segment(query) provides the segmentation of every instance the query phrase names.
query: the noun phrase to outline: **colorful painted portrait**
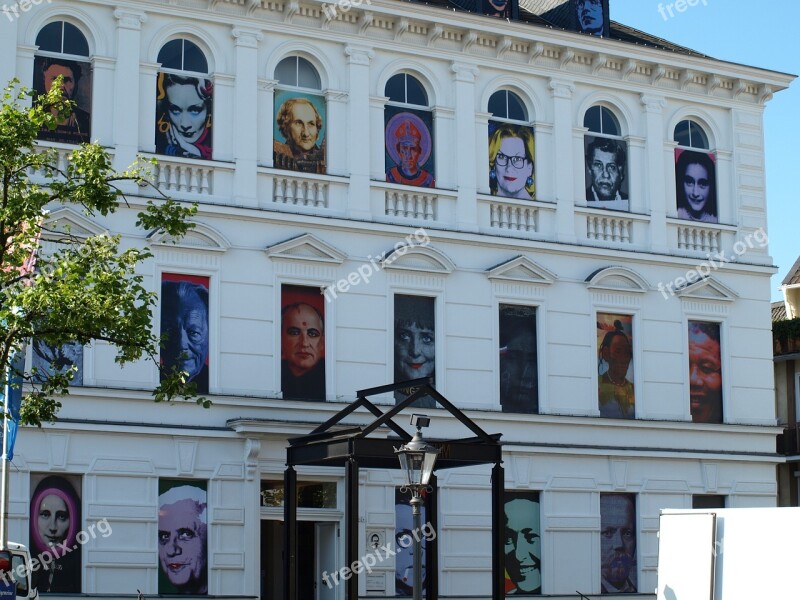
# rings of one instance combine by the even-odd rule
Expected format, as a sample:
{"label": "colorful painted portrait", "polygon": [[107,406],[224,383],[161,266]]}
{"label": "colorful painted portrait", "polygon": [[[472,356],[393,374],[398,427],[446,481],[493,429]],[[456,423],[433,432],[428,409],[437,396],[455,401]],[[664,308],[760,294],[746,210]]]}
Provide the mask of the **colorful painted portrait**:
{"label": "colorful painted portrait", "polygon": [[587,34],[609,37],[609,11],[608,0],[570,0],[570,6],[572,14],[573,24],[573,30]]}
{"label": "colorful painted portrait", "polygon": [[637,581],[636,498],[635,494],[617,493],[600,493],[601,540],[601,590],[603,594],[637,593]]}
{"label": "colorful painted portrait", "polygon": [[158,594],[185,594],[204,595],[208,593],[208,527],[207,482],[165,479],[159,479],[158,516],[158,555],[159,559],[158,586]]}
{"label": "colorful painted portrait", "polygon": [[162,72],[158,74],[156,95],[157,111],[155,128],[156,144],[156,153],[168,156],[211,160],[213,153],[213,99],[214,89],[213,82],[209,79]]}
{"label": "colorful painted portrait", "polygon": [[58,76],[63,76],[62,87],[63,96],[75,103],[70,115],[59,122],[54,130],[43,128],[38,135],[39,140],[70,144],[79,144],[91,142],[92,78],[92,67],[90,63],[65,59],[58,57],[35,56],[34,61],[34,70],[33,85],[35,93],[40,94],[48,92]]}
{"label": "colorful painted portrait", "polygon": [[693,422],[704,423],[723,423],[723,398],[720,324],[716,322],[688,321],[689,358],[690,408]]}
{"label": "colorful painted portrait", "polygon": [[541,539],[539,491],[506,491],[504,498],[505,529],[504,538],[505,566],[505,594],[522,596],[541,594],[542,579],[541,568],[542,548]]}
{"label": "colorful painted portrait", "polygon": [[500,402],[503,412],[528,413],[538,413],[538,389],[536,311],[535,307],[501,304],[499,308],[499,371],[500,375],[499,392]]}
{"label": "colorful painted portrait", "polygon": [[598,376],[598,386],[599,408],[601,417],[635,419],[635,397],[634,388],[632,315],[626,315],[597,313]]}
{"label": "colorful painted portrait", "polygon": [[43,381],[53,374],[62,374],[74,366],[76,370],[73,375],[70,385],[83,386],[83,346],[77,342],[72,342],[58,346],[53,346],[36,337],[33,341],[31,351],[32,367],[37,370],[36,381]]}
{"label": "colorful painted portrait", "polygon": [[624,211],[629,211],[629,204],[627,170],[627,144],[622,140],[612,138],[584,136],[585,154],[586,205],[591,208],[600,208]]}
{"label": "colorful painted portrait", "polygon": [[535,199],[535,170],[534,166],[535,148],[535,141],[533,128],[523,125],[493,121],[489,121],[489,181],[490,193],[496,196],[528,200]]}
{"label": "colorful painted portrait", "polygon": [[311,173],[324,174],[326,170],[326,104],[323,96],[292,91],[276,90],[274,97],[273,158],[275,168]]}
{"label": "colorful painted portrait", "polygon": [[507,19],[512,19],[512,9],[514,0],[480,0],[480,4],[481,10],[484,15]]}
{"label": "colorful painted portrait", "polygon": [[[394,381],[398,382],[427,377],[435,379],[435,299],[431,297],[404,295],[397,294],[394,298]],[[433,408],[437,405],[431,396],[425,396],[413,402],[412,406],[420,408]],[[395,399],[397,404],[413,392],[416,388],[404,388],[395,391]]]}
{"label": "colorful painted portrait", "polygon": [[432,112],[392,106],[387,106],[384,111],[385,125],[385,152],[386,180],[392,183],[431,188],[435,187],[434,153]]}
{"label": "colorful painted portrait", "polygon": [[[402,492],[396,487],[395,492],[395,540],[393,546],[396,552],[395,559],[395,596],[412,596],[414,579],[413,561],[414,543],[414,528],[412,510],[410,503],[411,495],[410,491]],[[427,567],[426,538],[424,530],[416,533],[420,541],[422,571],[421,576],[423,597],[425,593],[427,580]],[[420,509],[420,522],[426,525],[426,507],[423,503]],[[420,492],[424,497],[425,491]]]}
{"label": "colorful painted portrait", "polygon": [[700,152],[692,150],[675,149],[676,203],[678,218],[695,221],[710,223],[718,223],[718,213],[715,164],[715,155],[711,153]]}
{"label": "colorful painted portrait", "polygon": [[162,273],[161,290],[161,331],[162,339],[161,362],[161,380],[174,371],[182,371],[186,373],[187,381],[196,384],[198,394],[208,393],[209,389],[209,277],[167,273]]}
{"label": "colorful painted portrait", "polygon": [[81,504],[81,477],[72,475],[32,474],[29,529],[31,555],[36,556],[48,554],[52,561],[41,560],[40,568],[32,572],[33,585],[41,593],[81,593],[82,563],[81,559],[80,536],[82,529]]}
{"label": "colorful painted portrait", "polygon": [[290,285],[282,285],[281,292],[281,386],[284,399],[291,399],[324,401],[326,397],[325,370],[325,323],[324,300],[319,288]]}

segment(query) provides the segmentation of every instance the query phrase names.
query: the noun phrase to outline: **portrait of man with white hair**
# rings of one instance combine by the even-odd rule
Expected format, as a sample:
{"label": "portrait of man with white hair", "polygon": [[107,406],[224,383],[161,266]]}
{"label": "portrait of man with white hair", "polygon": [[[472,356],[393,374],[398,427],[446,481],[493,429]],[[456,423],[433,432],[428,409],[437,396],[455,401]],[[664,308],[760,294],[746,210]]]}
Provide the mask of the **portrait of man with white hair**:
{"label": "portrait of man with white hair", "polygon": [[158,530],[159,556],[159,594],[208,594],[207,554],[207,494],[205,482],[188,482],[175,480],[159,480],[159,507]]}

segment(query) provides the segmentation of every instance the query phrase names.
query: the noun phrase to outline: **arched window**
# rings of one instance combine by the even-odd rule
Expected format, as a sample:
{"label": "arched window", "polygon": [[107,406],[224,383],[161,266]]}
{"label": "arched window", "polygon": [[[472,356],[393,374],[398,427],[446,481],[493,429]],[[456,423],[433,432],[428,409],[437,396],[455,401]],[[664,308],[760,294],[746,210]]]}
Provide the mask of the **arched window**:
{"label": "arched window", "polygon": [[529,200],[535,198],[535,171],[534,167],[535,149],[535,141],[533,128],[527,125],[527,112],[524,104],[516,93],[506,90],[499,90],[490,97],[488,107],[493,117],[488,123],[489,170],[489,188],[492,195],[503,197]]}
{"label": "arched window", "polygon": [[686,119],[680,122],[675,128],[673,138],[678,145],[689,148],[702,149],[708,150],[709,146],[708,137],[702,127],[694,121]]}
{"label": "arched window", "polygon": [[69,117],[59,122],[54,130],[42,129],[37,139],[48,141],[70,144],[88,143],[91,139],[92,68],[89,58],[89,45],[85,36],[75,25],[64,21],[56,21],[45,25],[39,32],[36,39],[37,51],[34,60],[34,89],[37,94],[48,93],[57,77],[62,77],[62,94],[76,103]]}
{"label": "arched window", "polygon": [[207,77],[209,69],[206,57],[198,45],[187,39],[179,38],[168,42],[160,49],[157,60],[162,66],[158,75],[156,92],[157,110],[155,129],[157,153],[176,157],[211,160],[213,156],[213,81]]}
{"label": "arched window", "polygon": [[584,137],[586,197],[587,207],[629,211],[629,205],[627,175],[627,145],[621,136],[621,129],[618,119],[611,110],[604,106],[596,105],[588,109],[584,116],[584,125],[590,133]]}
{"label": "arched window", "polygon": [[412,75],[405,73],[400,73],[391,77],[386,83],[385,94],[389,99],[384,111],[384,124],[386,180],[392,183],[431,188],[435,187],[435,171],[433,115],[428,104],[428,96],[422,83]]}
{"label": "arched window", "polygon": [[309,173],[326,174],[326,127],[327,121],[325,96],[320,93],[322,87],[321,78],[317,70],[308,59],[298,56],[290,56],[281,60],[275,68],[274,78],[279,82],[274,97],[273,164],[277,168]]}

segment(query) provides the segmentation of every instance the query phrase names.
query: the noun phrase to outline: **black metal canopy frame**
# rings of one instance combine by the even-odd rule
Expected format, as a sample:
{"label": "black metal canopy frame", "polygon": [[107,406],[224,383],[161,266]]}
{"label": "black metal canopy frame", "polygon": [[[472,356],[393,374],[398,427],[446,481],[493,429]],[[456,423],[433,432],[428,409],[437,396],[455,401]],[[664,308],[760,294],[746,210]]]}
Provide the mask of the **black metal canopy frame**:
{"label": "black metal canopy frame", "polygon": [[[393,445],[408,443],[413,437],[391,420],[420,397],[430,396],[473,433],[475,437],[451,440],[425,439],[440,450],[435,466],[438,470],[493,463],[491,479],[492,517],[492,600],[502,600],[504,596],[504,551],[502,535],[505,526],[503,508],[504,470],[502,466],[501,434],[488,434],[433,388],[431,378],[422,378],[358,391],[356,400],[308,434],[288,440],[287,465],[284,477],[284,600],[308,600],[298,598],[296,465],[345,467],[345,563],[342,567],[353,565],[359,558],[358,534],[359,468],[399,469],[399,464]],[[435,575],[427,578],[426,600],[438,600],[438,580],[437,537],[427,541],[427,573]],[[415,391],[385,413],[366,398],[408,387]],[[331,429],[359,408],[364,408],[377,418],[366,426]],[[433,492],[426,497],[428,521],[437,532],[438,492],[435,474],[430,481]],[[345,582],[345,600],[358,600],[358,574],[354,572]],[[368,438],[370,434],[382,426],[388,427],[400,439]]]}

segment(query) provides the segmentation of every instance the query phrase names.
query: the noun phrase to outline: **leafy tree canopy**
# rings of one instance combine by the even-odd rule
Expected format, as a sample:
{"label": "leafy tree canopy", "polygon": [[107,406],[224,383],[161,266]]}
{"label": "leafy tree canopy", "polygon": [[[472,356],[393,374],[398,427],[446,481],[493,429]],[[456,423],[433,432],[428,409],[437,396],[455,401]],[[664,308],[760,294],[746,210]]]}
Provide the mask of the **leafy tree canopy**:
{"label": "leafy tree canopy", "polygon": [[[71,114],[73,103],[63,98],[59,81],[32,102],[33,92],[17,87],[16,79],[4,90],[0,114],[0,366],[6,374],[16,353],[34,338],[55,347],[72,341],[84,345],[93,340],[104,340],[116,346],[116,362],[123,364],[145,358],[156,361],[161,339],[152,333],[152,317],[157,295],[143,287],[143,277],[135,272],[138,265],[152,256],[145,248],[120,248],[120,235],[103,234],[81,239],[67,232],[47,230],[46,213],[63,205],[78,209],[88,216],[110,214],[128,203],[119,186],[127,181],[150,186],[148,165],[142,162],[123,172],[114,172],[108,153],[97,144],[84,144],[70,153],[66,166],[59,165],[57,151],[34,145],[41,127],[52,129]],[[19,423],[35,425],[54,421],[76,367],[61,373],[54,367],[51,374],[15,371],[15,375],[34,385],[23,401]],[[178,240],[193,226],[187,219],[196,212],[196,206],[185,206],[166,198],[148,201],[135,224],[144,232],[161,231]],[[196,395],[195,384],[186,382],[187,372],[169,372],[153,393],[156,402],[188,397],[207,407],[210,401]],[[53,252],[39,252],[40,242],[46,239],[57,249]],[[32,173],[44,174],[45,185],[38,185],[30,179]]]}

